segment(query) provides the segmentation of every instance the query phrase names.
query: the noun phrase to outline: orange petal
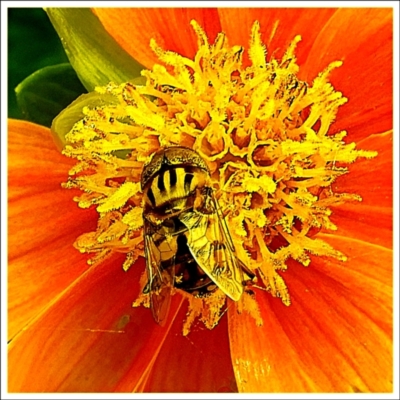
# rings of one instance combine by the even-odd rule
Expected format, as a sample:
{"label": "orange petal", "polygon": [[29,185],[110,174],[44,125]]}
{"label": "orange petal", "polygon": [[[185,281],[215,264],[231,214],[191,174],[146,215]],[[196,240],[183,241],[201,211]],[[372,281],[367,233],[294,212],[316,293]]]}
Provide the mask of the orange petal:
{"label": "orange petal", "polygon": [[264,322],[263,327],[257,328],[252,319],[245,315],[238,315],[229,309],[229,326],[232,355],[239,391],[264,392],[390,392],[392,388],[392,287],[392,252],[386,249],[348,238],[321,235],[319,236],[350,257],[346,263],[312,256],[312,265],[307,269],[293,262],[284,276],[292,299],[292,305],[287,307],[266,293],[258,291],[257,296]]}
{"label": "orange petal", "polygon": [[357,149],[378,151],[378,155],[374,158],[366,159],[361,158],[349,166],[349,173],[339,178],[336,182],[335,191],[351,191],[354,193],[359,193],[363,198],[365,203],[373,205],[379,205],[383,207],[392,207],[393,181],[393,130],[386,132],[372,135],[358,142]]}
{"label": "orange petal", "polygon": [[107,31],[133,58],[149,68],[159,61],[149,46],[150,39],[155,39],[158,45],[164,49],[173,51],[192,59],[197,51],[197,38],[190,24],[191,19],[195,19],[207,31],[210,41],[214,41],[217,33],[221,31],[217,10],[209,8],[97,8],[93,10]]}
{"label": "orange petal", "polygon": [[247,50],[249,46],[250,35],[252,26],[254,21],[258,20],[260,24],[263,42],[267,45],[268,54],[280,59],[284,54],[289,45],[296,35],[302,35],[302,40],[297,46],[296,55],[299,65],[303,64],[319,32],[335,12],[334,8],[262,8],[219,8],[218,11],[221,21],[222,30],[226,33],[230,44],[233,45],[240,45]]}
{"label": "orange petal", "polygon": [[69,169],[75,162],[62,155],[57,150],[49,129],[29,122],[16,120],[9,120],[8,129],[8,151],[9,197],[11,201],[30,192],[41,193],[49,190],[60,189],[60,184],[64,181]]}
{"label": "orange petal", "polygon": [[155,365],[151,372],[143,389],[144,392],[180,392],[185,393],[192,392],[237,392],[237,387],[231,361],[226,317],[222,318],[217,326],[212,330],[205,329],[200,324],[193,327],[190,334],[185,338],[182,334],[183,322],[186,318],[187,306],[184,304],[174,323],[156,360]]}
{"label": "orange petal", "polygon": [[66,180],[72,162],[58,152],[52,140],[49,129],[31,123],[20,121],[9,121],[8,163],[8,192],[9,196],[8,209],[8,257],[9,261],[8,278],[9,317],[8,324],[10,339],[70,284],[87,268],[86,259],[71,246],[74,240],[82,233],[93,228],[95,223],[92,212],[78,209],[72,198],[77,193],[60,188],[61,182]]}
{"label": "orange petal", "polygon": [[361,149],[378,151],[378,157],[371,159],[361,159],[349,167],[350,172],[337,180],[333,186],[335,191],[339,193],[347,192],[360,194],[364,201],[344,204],[332,208],[333,212],[331,219],[339,228],[336,234],[352,237],[389,248],[393,247],[393,137],[393,133],[390,131],[382,134],[372,135],[358,143],[357,147]]}
{"label": "orange petal", "polygon": [[[337,235],[319,234],[318,237],[325,241],[348,257],[347,262],[339,263],[332,259],[323,260],[313,255],[312,260],[315,265],[315,269],[337,282],[337,290],[343,290],[343,296],[355,305],[390,338],[392,334],[392,312],[393,256],[392,250],[388,249],[356,239],[344,237]],[[346,292],[351,292],[348,296]],[[369,323],[368,318],[365,323]],[[370,350],[374,353],[371,346]],[[373,328],[371,325],[371,333]]]}
{"label": "orange petal", "polygon": [[385,247],[389,249],[393,249],[393,209],[390,207],[372,206],[356,203],[332,207],[333,213],[330,219],[338,228],[335,234],[352,238],[356,238],[363,241]]}
{"label": "orange petal", "polygon": [[144,263],[142,259],[126,273],[122,269],[123,256],[118,256],[90,269],[74,284],[41,317],[13,339],[10,345],[8,364],[9,372],[9,384],[8,388],[10,392],[89,392],[132,391],[135,386],[155,358],[181,303],[181,298],[177,295],[173,297],[169,320],[164,328],[157,325],[153,320],[150,310],[143,307],[133,308],[131,304],[139,290],[139,278],[144,269]]}
{"label": "orange petal", "polygon": [[389,8],[342,8],[337,10],[316,39],[305,64],[308,80],[312,79],[331,62],[337,60],[343,60],[343,65],[331,73],[331,81],[335,88],[340,91],[349,99],[348,103],[340,108],[336,121],[332,126],[332,131],[347,130],[351,140],[358,140],[371,134],[390,130],[393,125],[392,117],[393,77],[393,11]]}

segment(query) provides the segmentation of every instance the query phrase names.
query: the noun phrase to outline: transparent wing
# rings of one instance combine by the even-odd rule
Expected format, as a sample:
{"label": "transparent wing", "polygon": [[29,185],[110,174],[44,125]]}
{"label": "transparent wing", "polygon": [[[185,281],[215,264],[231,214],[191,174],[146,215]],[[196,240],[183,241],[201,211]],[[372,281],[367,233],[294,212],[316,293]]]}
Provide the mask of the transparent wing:
{"label": "transparent wing", "polygon": [[225,222],[219,209],[218,204],[214,197],[210,193],[210,199],[209,210],[206,214],[198,211],[190,211],[181,215],[180,218],[181,222],[185,224],[188,229],[186,233],[189,248],[194,258],[198,264],[204,271],[227,296],[236,301],[240,299],[244,289],[243,280],[243,274],[239,262],[234,253],[234,246]]}
{"label": "transparent wing", "polygon": [[145,251],[145,255],[148,278],[148,283],[145,290],[150,292],[150,304],[153,316],[156,322],[162,326],[164,325],[169,311],[171,300],[171,294],[174,283],[174,271],[173,260],[172,258],[170,268],[162,268],[162,251],[165,246],[165,238],[162,237],[150,232],[148,222],[145,221],[144,227]]}

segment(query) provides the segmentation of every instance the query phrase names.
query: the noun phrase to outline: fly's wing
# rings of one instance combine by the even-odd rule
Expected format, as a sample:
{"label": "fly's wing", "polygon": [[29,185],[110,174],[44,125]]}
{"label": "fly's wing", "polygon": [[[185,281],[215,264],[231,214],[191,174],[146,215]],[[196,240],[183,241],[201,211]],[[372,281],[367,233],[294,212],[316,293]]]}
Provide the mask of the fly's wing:
{"label": "fly's wing", "polygon": [[228,229],[219,209],[217,202],[213,196],[209,194],[205,201],[209,201],[209,208],[211,212],[203,213],[196,211],[188,211],[180,216],[181,222],[185,224],[188,229],[186,233],[187,237],[188,246],[194,258],[200,267],[227,296],[236,301],[240,299],[244,289],[243,282],[243,274],[239,262],[234,253],[235,251]]}
{"label": "fly's wing", "polygon": [[148,283],[144,291],[150,293],[150,304],[153,316],[156,322],[162,326],[164,325],[169,311],[171,300],[171,293],[174,282],[174,254],[171,248],[171,263],[168,268],[162,268],[162,262],[165,257],[165,248],[168,247],[168,242],[165,237],[152,232],[147,221],[145,221],[144,228],[145,256],[148,279]]}

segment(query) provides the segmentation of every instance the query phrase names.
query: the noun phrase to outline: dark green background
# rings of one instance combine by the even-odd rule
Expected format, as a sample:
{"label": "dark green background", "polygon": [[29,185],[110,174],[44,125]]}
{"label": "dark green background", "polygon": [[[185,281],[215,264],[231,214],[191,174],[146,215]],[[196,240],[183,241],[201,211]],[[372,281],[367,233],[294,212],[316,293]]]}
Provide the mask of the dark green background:
{"label": "dark green background", "polygon": [[45,12],[39,8],[8,8],[8,97],[9,117],[14,118],[23,118],[18,108],[14,88],[28,76],[42,67],[68,62],[68,61],[58,36],[50,22]]}

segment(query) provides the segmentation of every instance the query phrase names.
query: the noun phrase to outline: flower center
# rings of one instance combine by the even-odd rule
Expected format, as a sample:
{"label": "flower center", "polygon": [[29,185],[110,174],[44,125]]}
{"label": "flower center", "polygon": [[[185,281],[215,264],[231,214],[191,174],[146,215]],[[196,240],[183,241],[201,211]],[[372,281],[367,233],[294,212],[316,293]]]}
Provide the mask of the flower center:
{"label": "flower center", "polygon": [[[334,257],[345,262],[346,256],[313,235],[320,229],[336,230],[336,226],[330,221],[330,206],[347,201],[362,201],[356,194],[335,194],[331,186],[335,179],[348,172],[345,164],[354,162],[359,157],[375,157],[377,152],[355,150],[355,143],[344,144],[345,131],[334,133],[328,131],[340,107],[348,100],[327,81],[331,70],[340,66],[342,62],[333,62],[309,84],[298,79],[295,49],[300,37],[295,37],[281,60],[266,59],[266,49],[262,42],[258,22],[253,25],[248,53],[252,65],[245,67],[242,62],[242,47],[229,45],[223,32],[218,35],[214,44],[210,45],[204,32],[196,22],[191,21],[198,38],[198,51],[193,60],[159,48],[153,39],[150,46],[165,66],[157,65],[141,74],[147,79],[144,86],[128,83],[97,88],[99,95],[110,99],[106,105],[84,109],[85,118],[77,123],[68,135],[64,154],[78,160],[65,187],[78,187],[84,192],[77,200],[80,207],[84,208],[96,205],[99,217],[97,230],[83,235],[76,240],[76,247],[83,252],[95,253],[90,263],[98,262],[115,252],[127,253],[123,267],[126,271],[143,253],[142,193],[139,182],[144,163],[161,147],[179,145],[192,148],[204,159],[210,169],[213,186],[240,260],[261,279],[259,284],[285,304],[290,305],[289,292],[281,275],[287,268],[287,261],[290,257],[307,267],[310,262],[310,254]],[[219,290],[209,296],[199,298],[185,293],[190,303],[190,312],[185,327],[185,332],[197,316],[210,328],[217,323],[226,298]],[[251,313],[261,324],[254,295],[246,293],[236,307]],[[148,294],[143,294],[135,304],[146,303]]]}

